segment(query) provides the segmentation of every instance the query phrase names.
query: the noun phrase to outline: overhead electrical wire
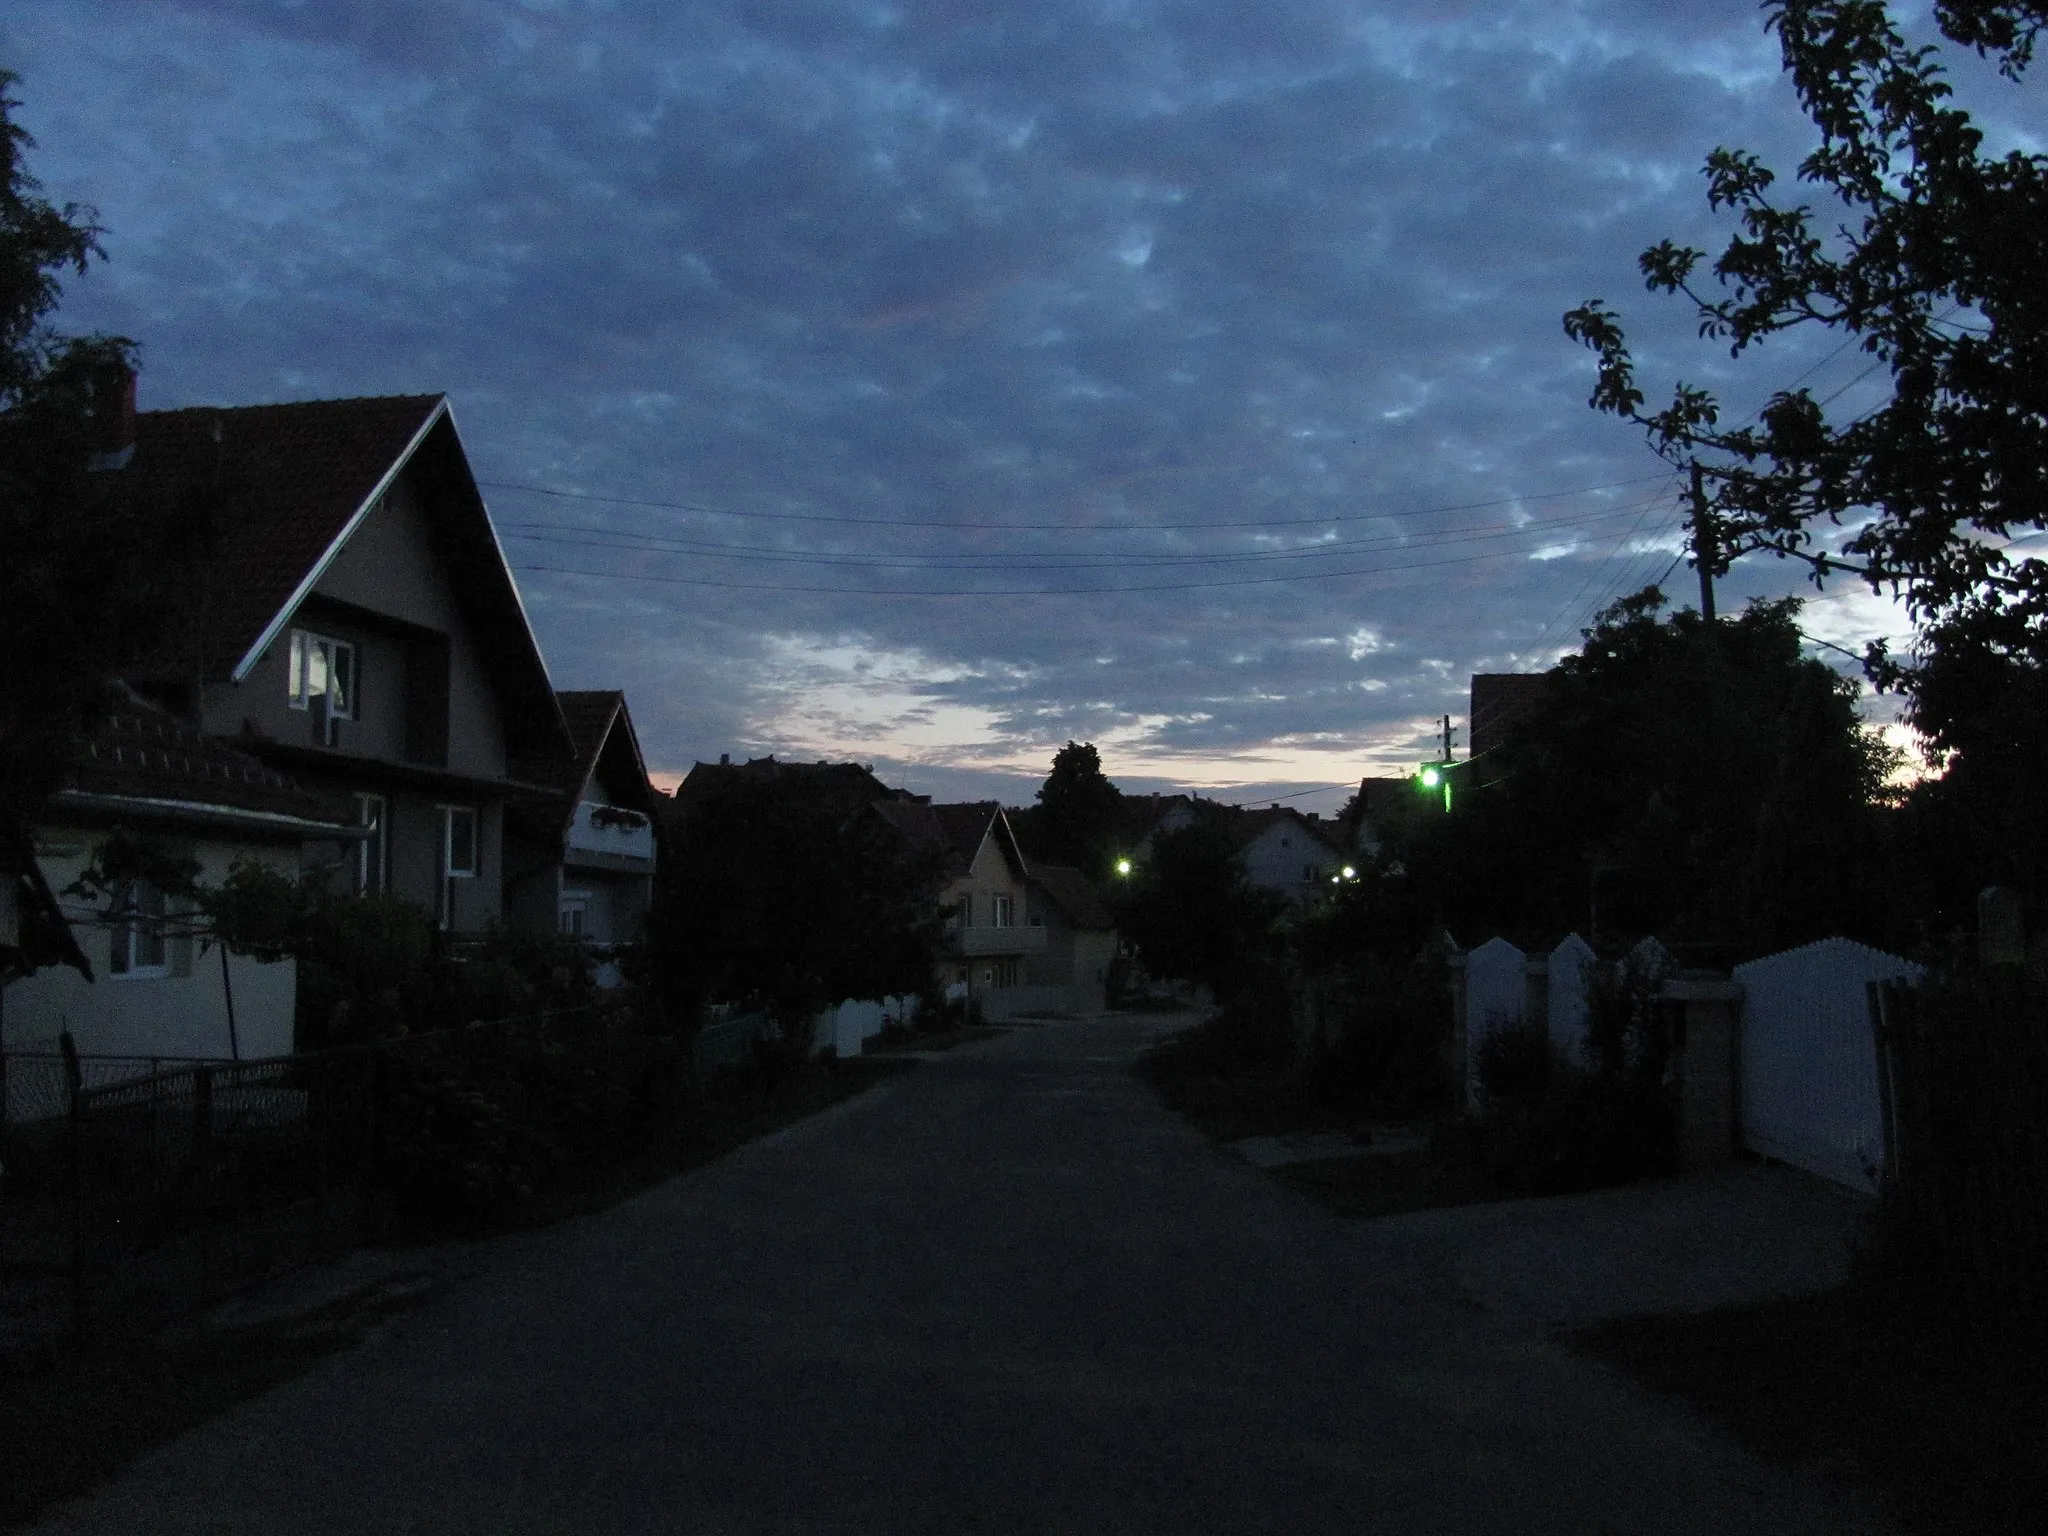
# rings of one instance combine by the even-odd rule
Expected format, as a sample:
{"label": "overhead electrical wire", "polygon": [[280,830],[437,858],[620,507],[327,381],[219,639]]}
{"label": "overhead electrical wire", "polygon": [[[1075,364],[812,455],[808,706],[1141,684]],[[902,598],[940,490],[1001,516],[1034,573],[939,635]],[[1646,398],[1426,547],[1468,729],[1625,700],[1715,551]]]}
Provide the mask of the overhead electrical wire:
{"label": "overhead electrical wire", "polygon": [[1184,523],[1103,524],[986,522],[939,519],[871,518],[835,514],[751,511],[693,502],[610,496],[518,482],[477,480],[477,486],[593,503],[693,512],[703,515],[762,521],[795,521],[875,527],[903,527],[982,531],[1081,533],[1169,532],[1214,529],[1304,526],[1399,517],[1412,517],[1562,499],[1640,484],[1663,477],[1659,473],[1581,487],[1394,512],[1382,511],[1337,513],[1310,517],[1253,519]]}
{"label": "overhead electrical wire", "polygon": [[1326,541],[1283,549],[1167,555],[1063,555],[1038,551],[1000,556],[987,552],[895,556],[738,546],[601,530],[572,530],[516,524],[504,526],[505,536],[526,542],[650,554],[682,554],[721,559],[816,565],[830,567],[1007,571],[1166,567],[1304,560],[1387,550],[1439,547],[1545,535],[1611,521],[1637,512],[1640,502],[1573,517],[1529,521],[1521,526],[1466,529],[1407,537],[1382,536]]}

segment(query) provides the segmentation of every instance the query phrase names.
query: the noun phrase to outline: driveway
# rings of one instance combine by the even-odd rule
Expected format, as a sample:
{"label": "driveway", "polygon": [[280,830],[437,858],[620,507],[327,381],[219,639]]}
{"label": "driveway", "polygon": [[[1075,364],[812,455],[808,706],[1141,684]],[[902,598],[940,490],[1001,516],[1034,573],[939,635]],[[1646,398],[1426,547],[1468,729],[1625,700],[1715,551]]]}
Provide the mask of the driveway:
{"label": "driveway", "polygon": [[344,1355],[155,1452],[116,1484],[36,1527],[49,1532],[251,1533],[986,1532],[1789,1533],[1881,1530],[1808,1480],[1759,1464],[1690,1413],[1562,1350],[1546,1333],[1560,1297],[1589,1296],[1628,1201],[1445,1213],[1347,1227],[1161,1112],[1127,1066],[1146,1039],[1180,1021],[1120,1018],[1022,1029],[927,1062],[920,1071],[589,1220],[500,1242],[475,1277]]}

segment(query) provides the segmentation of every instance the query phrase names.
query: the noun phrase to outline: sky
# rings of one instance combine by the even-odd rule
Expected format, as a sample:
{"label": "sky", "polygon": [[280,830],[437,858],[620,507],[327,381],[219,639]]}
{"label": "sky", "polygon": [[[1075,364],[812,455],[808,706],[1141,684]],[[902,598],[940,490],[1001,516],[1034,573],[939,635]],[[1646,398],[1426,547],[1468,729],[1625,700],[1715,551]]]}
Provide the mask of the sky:
{"label": "sky", "polygon": [[[1717,144],[1752,148],[1787,178],[1813,141],[1751,0],[718,0],[36,0],[0,16],[0,45],[46,197],[95,207],[109,260],[67,284],[59,326],[138,339],[143,409],[445,391],[558,688],[622,688],[659,783],[723,754],[859,761],[914,792],[1027,804],[1061,744],[1092,740],[1120,786],[1334,811],[1361,775],[1408,772],[1466,712],[1470,674],[1550,665],[1605,602],[1654,581],[1691,604],[1676,477],[1632,428],[1588,409],[1593,359],[1562,332],[1562,312],[1595,296],[1620,308],[1654,402],[1679,377],[1717,389],[1736,416],[1797,383],[1842,415],[1877,404],[1884,377],[1838,335],[1791,333],[1737,362],[1699,339],[1683,302],[1644,292],[1635,257],[1664,236],[1717,251],[1731,227],[1707,208],[1699,166]],[[1845,647],[1911,634],[1903,611],[1840,577],[1817,595],[1799,566],[1753,555],[1721,585],[1720,606],[1803,592],[1807,633]],[[2033,97],[1965,56],[1950,63],[1992,146],[2039,147]]]}

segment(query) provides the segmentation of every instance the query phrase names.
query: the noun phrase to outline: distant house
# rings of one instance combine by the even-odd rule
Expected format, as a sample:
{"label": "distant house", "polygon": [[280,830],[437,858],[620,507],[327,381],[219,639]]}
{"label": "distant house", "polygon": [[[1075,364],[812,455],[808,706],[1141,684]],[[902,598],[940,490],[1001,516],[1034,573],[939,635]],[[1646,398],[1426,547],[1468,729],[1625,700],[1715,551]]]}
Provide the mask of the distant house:
{"label": "distant house", "polygon": [[393,892],[421,904],[451,933],[479,932],[503,916],[505,807],[521,797],[553,795],[577,753],[443,395],[427,395],[143,413],[132,418],[131,450],[109,474],[133,478],[136,492],[159,506],[213,506],[221,536],[161,653],[128,680],[207,736],[232,738],[244,753],[322,794],[343,797],[363,834],[335,860],[334,875],[359,892]]}
{"label": "distant house", "polygon": [[1242,809],[1223,822],[1242,863],[1247,880],[1255,887],[1298,903],[1324,896],[1346,861],[1341,831],[1335,823],[1326,823],[1287,806],[1259,809]]}
{"label": "distant house", "polygon": [[[508,815],[505,906],[508,918],[529,929],[550,928],[581,938],[596,949],[642,940],[652,896],[657,857],[656,826],[665,801],[651,785],[623,693],[615,691],[561,691],[557,695],[576,750],[552,799],[517,803]],[[526,771],[537,776],[548,768],[543,762]]]}
{"label": "distant house", "polygon": [[1106,1008],[1109,971],[1119,952],[1115,919],[1102,895],[1078,868],[1034,862],[1027,878],[1031,926],[1043,928],[1047,938],[1043,952],[1025,958],[1024,977],[1026,986],[1064,992],[1063,1011],[1096,1012]]}
{"label": "distant house", "polygon": [[1026,961],[1047,951],[1047,929],[1030,923],[1029,867],[999,802],[933,805],[923,798],[901,795],[877,802],[872,809],[912,843],[936,851],[942,864],[939,903],[951,910],[939,978],[950,996],[980,1000],[987,1014],[996,1017],[1040,1004],[1043,1000],[1026,992]]}
{"label": "distant house", "polygon": [[[93,723],[45,816],[27,833],[34,866],[13,869],[18,941],[22,916],[35,913],[45,918],[40,968],[7,984],[4,999],[4,1045],[11,1050],[52,1050],[67,1029],[85,1056],[216,1058],[276,1056],[292,1050],[297,973],[290,959],[267,963],[208,947],[205,931],[179,890],[139,876],[97,896],[71,891],[106,838],[124,831],[170,862],[190,861],[202,883],[219,884],[238,860],[261,864],[295,875],[311,850],[347,853],[363,839],[350,800],[313,791],[124,688],[112,706]],[[61,920],[61,932],[47,929],[52,909]]]}

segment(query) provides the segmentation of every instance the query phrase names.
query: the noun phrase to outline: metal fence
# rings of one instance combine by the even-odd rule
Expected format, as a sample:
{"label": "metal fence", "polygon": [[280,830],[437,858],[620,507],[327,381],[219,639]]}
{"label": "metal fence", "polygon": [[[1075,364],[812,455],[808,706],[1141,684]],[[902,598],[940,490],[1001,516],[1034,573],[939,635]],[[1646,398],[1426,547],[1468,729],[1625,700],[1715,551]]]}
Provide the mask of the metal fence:
{"label": "metal fence", "polygon": [[[562,1172],[614,1163],[677,1105],[679,1051],[673,1037],[649,1034],[631,1001],[617,996],[586,1007],[263,1061],[164,1062],[59,1055],[60,1113],[8,1124],[0,1192],[0,1266],[16,1276],[64,1277],[71,1330],[80,1335],[152,1328],[256,1281],[378,1236],[410,1212],[431,1214],[440,1225],[496,1214]],[[44,1060],[14,1056],[8,1066],[24,1102],[40,1107],[51,1093]]]}

